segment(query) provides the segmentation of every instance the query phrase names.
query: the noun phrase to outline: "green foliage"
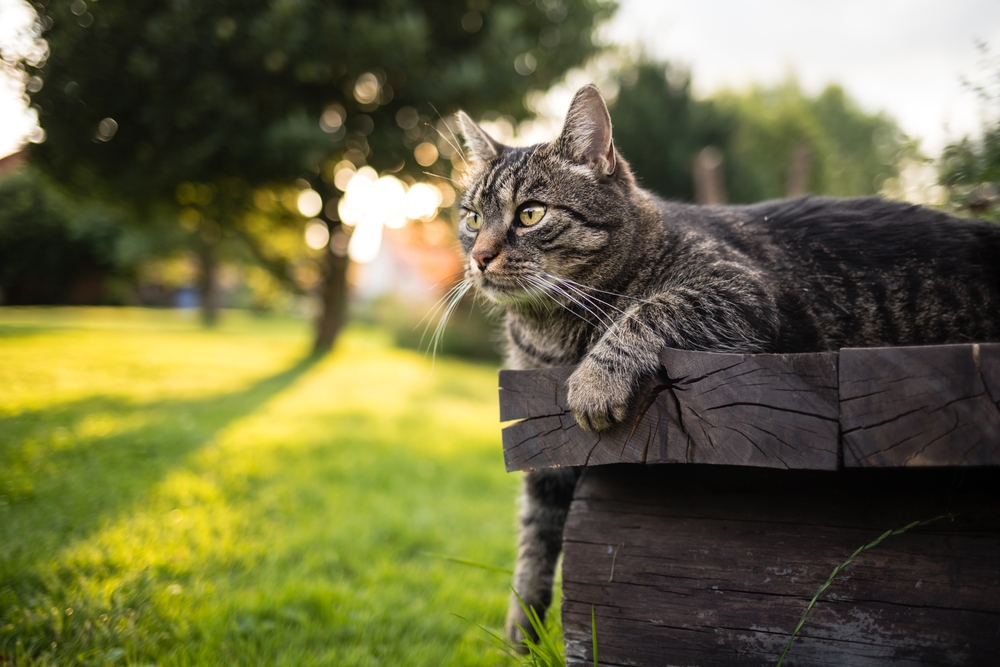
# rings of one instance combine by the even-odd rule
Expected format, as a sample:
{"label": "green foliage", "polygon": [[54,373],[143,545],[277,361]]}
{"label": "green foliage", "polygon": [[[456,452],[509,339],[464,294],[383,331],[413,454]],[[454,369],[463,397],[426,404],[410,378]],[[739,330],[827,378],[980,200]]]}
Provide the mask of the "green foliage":
{"label": "green foliage", "polygon": [[[972,86],[983,104],[983,125],[978,139],[967,136],[945,148],[938,164],[939,182],[947,190],[947,206],[957,213],[968,213],[1000,223],[1000,155],[1000,58],[992,58],[994,70],[986,72],[991,78],[992,85]],[[986,45],[979,45],[988,63],[990,54]]]}
{"label": "green foliage", "polygon": [[[596,50],[590,35],[596,19],[615,8],[609,0],[574,0],[546,3],[496,2],[469,5],[465,0],[352,2],[236,0],[196,3],[159,0],[141,3],[89,3],[83,16],[74,15],[83,7],[57,2],[39,8],[51,53],[42,66],[28,69],[45,83],[32,98],[49,139],[34,152],[50,171],[66,180],[93,188],[105,183],[117,197],[173,199],[179,183],[213,183],[232,177],[253,184],[316,178],[325,162],[349,154],[376,167],[422,171],[403,145],[434,137],[431,103],[446,113],[461,105],[475,113],[494,107],[523,116],[523,94],[528,87],[542,87]],[[422,121],[406,133],[396,117],[404,109],[417,109]],[[515,57],[530,54],[534,71],[523,76],[515,68]],[[329,110],[325,130],[319,121]]]}
{"label": "green foliage", "polygon": [[716,97],[717,103],[737,120],[737,128],[725,153],[730,163],[726,171],[730,199],[735,202],[749,202],[785,196],[794,153],[800,146],[809,153],[810,170],[806,189],[815,195],[856,196],[877,194],[885,181],[898,175],[900,160],[913,152],[913,147],[892,120],[882,114],[869,114],[859,109],[839,86],[831,85],[816,97],[806,96],[794,81],[771,89],[755,88],[744,94],[727,93]]}
{"label": "green foliage", "polygon": [[0,301],[13,304],[100,303],[112,297],[106,289],[108,280],[126,270],[122,249],[123,233],[119,217],[106,208],[94,205],[81,205],[71,200],[34,169],[24,167],[0,180]]}
{"label": "green foliage", "polygon": [[693,201],[692,157],[707,145],[726,146],[735,128],[735,119],[720,113],[712,102],[694,100],[691,95],[689,74],[681,69],[660,63],[642,62],[624,69],[618,77],[620,92],[610,110],[614,125],[614,140],[617,149],[625,156],[642,185],[667,198]]}
{"label": "green foliage", "polygon": [[622,70],[618,77],[620,92],[611,109],[617,147],[629,161],[642,183],[664,197],[690,201],[694,199],[692,165],[694,156],[705,146],[716,146],[724,155],[725,184],[730,202],[745,203],[786,196],[793,156],[797,150],[808,150],[810,167],[806,191],[819,195],[854,196],[878,193],[886,180],[898,174],[900,161],[914,149],[892,120],[881,114],[871,115],[859,109],[840,87],[831,85],[815,98],[805,95],[794,81],[774,88],[754,88],[744,93],[723,92],[703,101],[692,98],[690,73],[671,65],[641,61]]}
{"label": "green foliage", "polygon": [[454,613],[500,627],[509,593],[508,574],[457,565],[426,554],[458,554],[477,562],[511,565],[514,557],[513,501],[519,480],[503,472],[497,420],[496,367],[439,359],[434,368],[417,353],[392,349],[383,331],[358,325],[348,330],[332,356],[309,359],[305,322],[230,313],[217,330],[206,331],[176,312],[132,309],[6,309],[0,313],[0,544],[0,658],[20,666],[81,664],[394,666],[457,665],[492,667],[507,660],[477,630],[453,617]]}

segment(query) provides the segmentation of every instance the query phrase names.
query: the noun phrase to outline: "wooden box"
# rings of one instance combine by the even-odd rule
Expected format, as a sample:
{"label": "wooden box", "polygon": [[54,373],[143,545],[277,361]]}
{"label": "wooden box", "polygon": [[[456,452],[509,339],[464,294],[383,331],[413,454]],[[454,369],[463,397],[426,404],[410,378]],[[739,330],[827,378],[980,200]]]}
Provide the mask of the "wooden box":
{"label": "wooden box", "polygon": [[566,407],[565,381],[572,368],[501,373],[501,413],[505,458],[508,470],[588,465],[578,485],[564,534],[563,613],[568,665],[592,665],[590,618],[594,608],[601,665],[774,665],[810,599],[836,566],[885,530],[942,515],[952,516],[889,538],[850,564],[823,594],[791,647],[785,665],[1000,665],[1000,466],[1000,395],[1000,343],[906,348],[846,349],[834,354],[742,355],[663,350],[661,375],[650,382],[627,424],[599,435],[580,430]]}

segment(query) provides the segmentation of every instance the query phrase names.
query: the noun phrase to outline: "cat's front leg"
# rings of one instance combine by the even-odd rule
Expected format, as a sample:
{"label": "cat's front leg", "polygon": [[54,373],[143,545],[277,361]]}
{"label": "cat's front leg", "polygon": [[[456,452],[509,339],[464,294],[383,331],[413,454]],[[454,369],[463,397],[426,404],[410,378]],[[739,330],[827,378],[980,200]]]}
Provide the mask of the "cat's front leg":
{"label": "cat's front leg", "polygon": [[623,421],[627,416],[633,400],[646,379],[660,370],[659,353],[664,346],[686,349],[726,352],[762,352],[768,350],[778,331],[778,319],[774,298],[763,283],[740,268],[715,264],[714,274],[695,285],[676,286],[626,310],[586,355],[568,382],[568,403],[580,427],[598,432]]}
{"label": "cat's front leg", "polygon": [[659,369],[658,354],[664,343],[651,327],[634,318],[636,314],[629,314],[611,327],[585,357],[568,381],[568,403],[578,424],[587,431],[602,431],[625,420],[633,399],[643,380]]}

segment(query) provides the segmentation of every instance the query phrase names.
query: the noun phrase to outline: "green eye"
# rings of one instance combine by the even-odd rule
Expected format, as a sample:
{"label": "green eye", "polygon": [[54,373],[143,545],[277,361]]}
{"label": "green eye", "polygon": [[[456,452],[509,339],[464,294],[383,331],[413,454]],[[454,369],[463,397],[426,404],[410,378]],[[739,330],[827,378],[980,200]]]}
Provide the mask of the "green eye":
{"label": "green eye", "polygon": [[482,216],[478,213],[474,211],[466,211],[466,223],[468,227],[472,230],[479,230],[482,225]]}
{"label": "green eye", "polygon": [[536,224],[542,220],[546,212],[546,205],[536,202],[526,204],[520,208],[518,216],[519,222],[525,226],[531,226]]}

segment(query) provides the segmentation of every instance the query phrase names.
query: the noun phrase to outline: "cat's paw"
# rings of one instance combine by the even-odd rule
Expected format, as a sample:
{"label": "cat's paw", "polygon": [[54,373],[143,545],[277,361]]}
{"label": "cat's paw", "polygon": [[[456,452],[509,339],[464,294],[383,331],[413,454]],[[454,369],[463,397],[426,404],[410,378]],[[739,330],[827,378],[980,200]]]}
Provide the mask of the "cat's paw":
{"label": "cat's paw", "polygon": [[527,648],[524,640],[529,639],[534,642],[538,641],[538,637],[529,619],[520,606],[512,604],[507,617],[505,625],[505,629],[510,646],[520,653],[527,653]]}
{"label": "cat's paw", "polygon": [[590,358],[586,358],[570,377],[568,383],[568,404],[578,424],[584,429],[590,431],[601,431],[621,422],[626,418],[632,393],[632,386],[628,378],[618,377],[602,368]]}

